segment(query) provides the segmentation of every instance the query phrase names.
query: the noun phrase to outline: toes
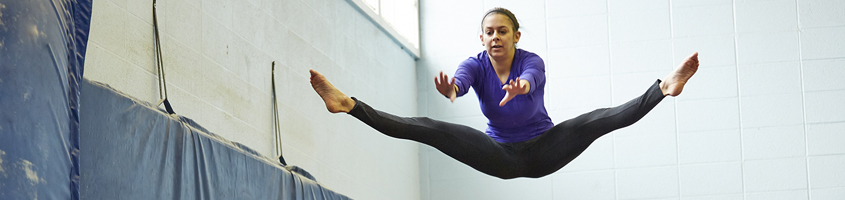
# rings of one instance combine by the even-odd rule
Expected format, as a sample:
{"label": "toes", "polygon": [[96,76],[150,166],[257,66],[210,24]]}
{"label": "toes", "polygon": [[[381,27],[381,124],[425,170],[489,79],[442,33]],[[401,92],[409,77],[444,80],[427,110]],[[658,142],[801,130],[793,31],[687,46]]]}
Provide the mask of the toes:
{"label": "toes", "polygon": [[311,79],[313,79],[319,75],[319,73],[312,69],[309,70],[311,77]]}

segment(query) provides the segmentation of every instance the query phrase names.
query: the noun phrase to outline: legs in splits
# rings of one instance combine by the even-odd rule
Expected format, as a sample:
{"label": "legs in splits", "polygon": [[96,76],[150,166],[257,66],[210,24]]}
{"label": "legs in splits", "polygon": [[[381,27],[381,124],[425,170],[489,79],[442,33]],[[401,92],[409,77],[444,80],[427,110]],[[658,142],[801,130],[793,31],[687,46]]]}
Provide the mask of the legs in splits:
{"label": "legs in splits", "polygon": [[328,82],[323,75],[311,70],[311,85],[324,101],[328,110],[333,113],[346,112],[384,134],[392,137],[416,141],[429,145],[483,173],[505,179],[520,177],[542,177],[557,171],[577,157],[593,142],[600,137],[614,130],[628,126],[641,119],[667,95],[676,96],[681,93],[686,83],[697,70],[698,66],[697,52],[689,57],[677,68],[661,81],[657,81],[642,95],[616,107],[598,109],[563,122],[553,127],[541,135],[526,141],[513,143],[499,143],[482,132],[466,126],[438,121],[423,117],[406,118],[396,116],[373,109],[364,103],[345,95]]}
{"label": "legs in splits", "polygon": [[566,165],[588,148],[590,144],[600,137],[610,132],[630,125],[641,119],[665,97],[659,87],[660,81],[658,80],[642,95],[616,107],[597,109],[560,123],[556,125],[541,135],[530,140],[526,141],[524,158],[526,156],[529,172],[528,177],[541,177],[553,173]]}
{"label": "legs in splits", "polygon": [[345,95],[328,82],[324,76],[311,69],[311,85],[324,101],[328,110],[333,113],[345,112],[357,118],[382,133],[391,137],[416,141],[433,147],[453,158],[479,171],[489,175],[505,179],[518,177],[521,173],[521,166],[509,145],[497,142],[482,132],[467,126],[455,124],[434,120],[424,117],[400,117],[373,109],[363,102]]}
{"label": "legs in splits", "polygon": [[523,148],[525,152],[524,156],[528,167],[526,177],[541,177],[555,172],[570,162],[583,152],[593,142],[600,137],[612,131],[632,125],[643,117],[651,110],[666,96],[676,96],[681,93],[686,83],[698,69],[698,53],[694,53],[685,59],[683,63],[661,81],[657,81],[642,95],[616,107],[597,109],[565,121],[553,127],[542,135],[527,141]]}

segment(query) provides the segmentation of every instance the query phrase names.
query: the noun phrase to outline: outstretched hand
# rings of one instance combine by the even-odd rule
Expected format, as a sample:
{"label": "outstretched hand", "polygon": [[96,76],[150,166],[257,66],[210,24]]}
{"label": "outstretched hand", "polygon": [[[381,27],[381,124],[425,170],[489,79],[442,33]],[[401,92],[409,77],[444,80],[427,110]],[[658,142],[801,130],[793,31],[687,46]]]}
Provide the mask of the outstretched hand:
{"label": "outstretched hand", "polygon": [[450,80],[448,76],[446,75],[441,71],[439,75],[439,77],[435,77],[435,85],[437,90],[443,95],[449,98],[451,102],[454,102],[455,98],[456,98],[455,79],[454,77]]}
{"label": "outstretched hand", "polygon": [[527,94],[530,90],[530,85],[528,81],[519,79],[517,76],[516,81],[512,80],[506,85],[501,89],[506,91],[506,95],[505,96],[500,103],[499,106],[503,106],[509,101],[513,99],[516,95]]}

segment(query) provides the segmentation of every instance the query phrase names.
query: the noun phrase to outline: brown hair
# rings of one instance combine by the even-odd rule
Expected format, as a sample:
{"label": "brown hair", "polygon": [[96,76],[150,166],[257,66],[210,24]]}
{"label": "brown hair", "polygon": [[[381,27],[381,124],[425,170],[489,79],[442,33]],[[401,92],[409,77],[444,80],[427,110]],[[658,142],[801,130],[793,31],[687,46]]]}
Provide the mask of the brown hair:
{"label": "brown hair", "polygon": [[482,25],[481,23],[482,32],[484,28],[483,26],[483,22],[486,17],[492,14],[502,14],[508,17],[512,22],[513,26],[513,30],[514,32],[518,31],[519,27],[519,24],[516,18],[512,12],[507,9],[500,7],[496,7],[487,11],[482,19]]}

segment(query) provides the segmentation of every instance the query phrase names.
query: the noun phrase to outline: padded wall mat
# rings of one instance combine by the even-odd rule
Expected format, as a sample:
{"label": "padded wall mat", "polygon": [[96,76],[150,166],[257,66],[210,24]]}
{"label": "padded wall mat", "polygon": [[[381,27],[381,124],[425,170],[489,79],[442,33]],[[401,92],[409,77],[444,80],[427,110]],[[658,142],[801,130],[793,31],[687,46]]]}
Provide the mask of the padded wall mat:
{"label": "padded wall mat", "polygon": [[350,199],[307,178],[289,171],[277,161],[262,156],[244,146],[226,140],[207,131],[188,118],[171,115],[149,103],[136,100],[109,87],[86,79],[79,84],[82,92],[80,119],[81,168],[80,196],[84,199],[288,199],[292,200],[307,199]]}

